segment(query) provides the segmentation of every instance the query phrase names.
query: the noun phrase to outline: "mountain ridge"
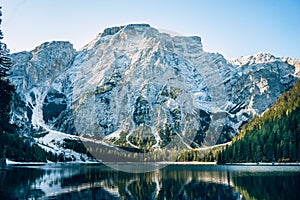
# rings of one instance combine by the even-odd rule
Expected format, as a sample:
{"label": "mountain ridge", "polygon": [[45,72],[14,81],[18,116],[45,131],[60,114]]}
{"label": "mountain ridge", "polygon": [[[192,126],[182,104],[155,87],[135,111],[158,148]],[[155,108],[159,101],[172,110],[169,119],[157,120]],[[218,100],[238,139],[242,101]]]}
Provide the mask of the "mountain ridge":
{"label": "mountain ridge", "polygon": [[[88,44],[78,51],[74,50],[72,44],[68,42],[55,42],[45,43],[30,52],[16,53],[12,55],[14,63],[11,69],[10,81],[15,85],[18,93],[26,106],[23,111],[18,112],[12,111],[12,121],[25,125],[29,122],[34,129],[42,128],[71,134],[84,135],[90,137],[111,138],[105,142],[121,145],[120,141],[125,141],[125,146],[137,148],[164,148],[177,136],[180,140],[183,146],[194,147],[201,145],[213,145],[218,141],[222,144],[235,136],[240,126],[251,118],[255,114],[259,115],[275,102],[281,93],[292,87],[299,77],[299,60],[279,58],[267,54],[259,59],[243,58],[228,61],[220,54],[204,52],[200,37],[196,36],[187,37],[179,36],[172,37],[165,33],[161,33],[149,25],[143,24],[133,24],[119,27],[107,28]],[[146,144],[138,144],[140,132],[148,132]],[[127,137],[120,140],[121,133]],[[55,146],[55,141],[51,145]]]}

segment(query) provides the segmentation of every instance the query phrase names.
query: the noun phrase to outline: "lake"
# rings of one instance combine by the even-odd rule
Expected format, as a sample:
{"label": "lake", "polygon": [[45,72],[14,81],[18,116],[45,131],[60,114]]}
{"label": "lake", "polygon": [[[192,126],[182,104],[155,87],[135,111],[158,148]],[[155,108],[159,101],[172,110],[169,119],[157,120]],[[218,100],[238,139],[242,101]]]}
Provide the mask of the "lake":
{"label": "lake", "polygon": [[107,199],[141,199],[145,200],[150,199],[257,199],[299,199],[300,177],[300,166],[222,166],[214,165],[210,166],[196,165],[170,165],[164,168],[152,172],[142,173],[128,173],[112,169],[103,165],[56,164],[51,165],[37,166],[19,166],[10,167],[4,171],[0,171],[0,200],[13,199]]}

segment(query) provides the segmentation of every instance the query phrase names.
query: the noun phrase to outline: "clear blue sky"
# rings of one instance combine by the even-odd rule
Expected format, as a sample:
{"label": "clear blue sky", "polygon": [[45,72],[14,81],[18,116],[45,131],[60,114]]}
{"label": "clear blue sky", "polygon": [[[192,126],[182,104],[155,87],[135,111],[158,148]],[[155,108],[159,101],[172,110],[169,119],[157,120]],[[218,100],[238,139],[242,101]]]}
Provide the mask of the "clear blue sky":
{"label": "clear blue sky", "polygon": [[148,23],[154,27],[172,30],[185,35],[196,35],[201,36],[205,51],[218,52],[229,58],[261,52],[268,52],[277,56],[300,58],[300,0],[188,0],[184,1],[174,0],[109,0],[105,1],[97,0],[0,0],[3,8],[3,22],[2,29],[4,33],[5,41],[12,52],[31,49],[45,41],[62,40],[67,40],[73,43],[76,50],[90,41],[106,27],[131,23]]}

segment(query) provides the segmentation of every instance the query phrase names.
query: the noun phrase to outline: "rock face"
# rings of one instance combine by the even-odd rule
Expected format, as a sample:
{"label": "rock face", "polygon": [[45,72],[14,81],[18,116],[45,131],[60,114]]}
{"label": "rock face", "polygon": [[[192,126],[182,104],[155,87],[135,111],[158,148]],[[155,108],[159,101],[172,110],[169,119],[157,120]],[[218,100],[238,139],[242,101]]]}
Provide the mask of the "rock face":
{"label": "rock face", "polygon": [[278,98],[280,94],[290,88],[300,76],[299,60],[287,58],[278,58],[271,55],[262,53],[229,61],[219,54],[205,52],[202,47],[201,38],[196,36],[190,37],[172,36],[160,32],[146,24],[131,24],[126,26],[116,27],[106,29],[80,51],[75,51],[69,42],[57,42],[45,43],[30,52],[21,52],[12,55],[14,63],[11,72],[10,80],[15,84],[17,91],[26,105],[26,112],[14,114],[14,120],[30,121],[33,127],[90,137],[101,138],[105,141],[112,144],[137,148],[165,148],[175,135],[180,138],[180,142],[188,147],[198,147],[202,144],[209,145],[230,140],[237,132],[238,128],[255,114],[260,115]]}

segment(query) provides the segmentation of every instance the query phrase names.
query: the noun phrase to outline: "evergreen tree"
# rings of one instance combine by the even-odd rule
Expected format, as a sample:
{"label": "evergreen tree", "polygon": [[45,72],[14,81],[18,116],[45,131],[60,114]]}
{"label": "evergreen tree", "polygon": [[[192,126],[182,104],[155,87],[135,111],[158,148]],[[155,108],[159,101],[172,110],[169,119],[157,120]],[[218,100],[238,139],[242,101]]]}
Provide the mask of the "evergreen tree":
{"label": "evergreen tree", "polygon": [[[9,50],[7,48],[6,44],[2,42],[3,37],[3,33],[1,29],[0,30],[0,78],[2,79],[6,76],[7,72],[9,69],[11,65],[11,60],[8,56]],[[0,5],[0,27],[2,23],[2,18],[1,20],[2,14],[2,8]]]}
{"label": "evergreen tree", "polygon": [[[10,100],[11,102],[13,88],[9,83],[6,77],[6,75],[11,65],[11,62],[9,57],[8,56],[9,51],[6,46],[6,44],[2,42],[3,37],[3,33],[1,29],[0,30],[0,101],[0,133],[2,133],[5,131],[11,131],[10,129],[11,127],[9,123],[10,118],[9,114],[10,110]],[[0,5],[0,26],[1,28],[2,21],[1,16],[2,18],[2,8]]]}
{"label": "evergreen tree", "polygon": [[263,157],[262,150],[260,145],[258,145],[256,150],[255,157],[256,162],[261,162]]}
{"label": "evergreen tree", "polygon": [[[288,91],[282,94],[277,100],[273,106],[260,117],[256,117],[242,127],[239,136],[233,140],[232,145],[227,146],[218,158],[218,163],[243,162],[271,162],[275,161],[280,162],[291,162],[300,161],[300,94],[300,80],[298,80],[294,86]],[[223,155],[225,159],[221,159]]]}
{"label": "evergreen tree", "polygon": [[[2,30],[0,28],[0,101],[0,146],[0,170],[2,167],[3,169],[6,164],[5,158],[6,156],[6,147],[4,146],[4,142],[1,142],[5,138],[1,136],[6,132],[4,131],[10,131],[9,120],[10,104],[12,87],[8,84],[8,82],[5,78],[6,74],[9,69],[11,63],[9,57],[6,56],[9,52],[6,47],[6,46],[7,45],[2,42],[3,36]],[[2,23],[2,8],[0,5],[0,27]]]}

